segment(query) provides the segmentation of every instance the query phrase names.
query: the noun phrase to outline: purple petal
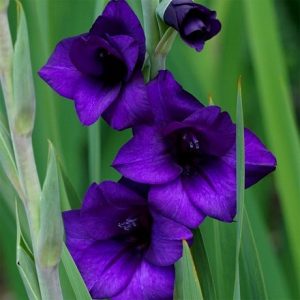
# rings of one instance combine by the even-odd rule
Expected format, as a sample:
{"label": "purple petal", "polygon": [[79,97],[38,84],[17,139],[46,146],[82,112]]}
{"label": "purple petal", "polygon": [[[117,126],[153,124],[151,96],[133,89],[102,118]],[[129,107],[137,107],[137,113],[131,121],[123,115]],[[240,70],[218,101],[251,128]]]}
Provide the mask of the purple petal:
{"label": "purple petal", "polygon": [[108,53],[112,53],[115,57],[119,55],[110,45],[107,41],[97,36],[87,35],[86,36],[82,36],[74,40],[71,48],[69,54],[70,58],[72,62],[81,73],[92,76],[100,76],[104,74],[105,70],[103,64],[99,58],[99,49],[105,49]]}
{"label": "purple petal", "polygon": [[205,27],[205,26],[204,22],[200,19],[198,18],[194,15],[191,19],[186,22],[186,24],[183,29],[184,36],[185,35],[189,35],[198,30],[200,30]]}
{"label": "purple petal", "polygon": [[134,299],[153,300],[173,300],[173,294],[175,278],[175,273],[174,266],[162,267],[155,266],[151,264],[144,260],[139,266],[134,275],[129,285],[125,290],[111,299],[114,300],[130,300]]}
{"label": "purple petal", "polygon": [[81,256],[84,250],[91,245],[94,241],[90,237],[86,231],[84,225],[83,227],[80,218],[80,210],[70,210],[72,211],[67,211],[63,213],[64,226],[65,230],[66,238],[66,243],[67,247],[75,261],[79,256]]}
{"label": "purple petal", "polygon": [[122,57],[122,59],[125,63],[127,67],[127,78],[128,80],[131,76],[136,66],[138,57],[138,50],[139,52],[138,46],[134,39],[132,37],[124,35],[119,35],[111,37],[109,36],[106,37],[107,39],[114,48],[115,50],[119,52]]}
{"label": "purple petal", "polygon": [[184,37],[182,36],[183,39],[187,44],[189,46],[192,48],[193,48],[198,52],[202,51],[204,47],[205,43],[206,42],[202,39],[195,38],[191,37]]}
{"label": "purple petal", "polygon": [[132,279],[132,277],[140,263],[140,259],[130,252],[126,250],[122,244],[115,241],[110,240],[108,241],[98,241],[86,249],[82,256],[76,260],[76,264],[93,298],[110,298],[124,290],[128,285]]}
{"label": "purple petal", "polygon": [[155,116],[155,121],[181,121],[187,117],[195,111],[203,107],[203,105],[195,98],[190,94],[184,90],[182,88],[175,80],[171,73],[168,71],[160,71],[156,78],[149,83],[147,87],[149,99],[152,108]]}
{"label": "purple petal", "polygon": [[153,224],[152,229],[151,242],[150,246],[145,255],[145,259],[154,264],[160,266],[167,266],[173,264],[182,257],[182,241],[192,239],[192,232],[184,226],[173,221],[158,214],[153,213]]}
{"label": "purple petal", "polygon": [[85,197],[81,213],[81,221],[84,225],[90,237],[97,240],[101,240],[113,237],[123,232],[122,229],[118,226],[119,222],[123,221],[132,215],[135,216],[137,211],[142,207],[146,205],[146,200],[131,190],[121,184],[108,181],[100,184],[101,185],[93,184],[91,185]]}
{"label": "purple petal", "polygon": [[221,156],[228,152],[232,147],[235,143],[236,127],[232,122],[230,117],[227,112],[221,112],[220,108],[216,106],[209,106],[204,108],[200,109],[195,112],[190,116],[184,120],[183,124],[192,128],[196,129],[199,134],[200,139],[201,147],[204,152],[208,154],[217,156]]}
{"label": "purple petal", "polygon": [[145,39],[144,32],[138,18],[128,4],[123,0],[119,0],[117,1],[110,1],[104,10],[103,15],[98,18],[95,22],[91,30],[92,33],[101,35],[108,31],[103,31],[103,27],[101,19],[104,17],[109,19],[115,21],[115,24],[111,24],[111,29],[107,32],[111,35],[121,34],[125,34],[131,36],[138,43],[139,47],[139,65],[143,64],[146,50],[145,47]]}
{"label": "purple petal", "polygon": [[205,216],[200,210],[196,208],[189,198],[183,186],[180,177],[172,182],[163,185],[153,186],[151,187],[149,195],[149,203],[158,211],[162,214],[176,221],[189,227],[194,228],[198,227],[200,223],[204,220]]}
{"label": "purple petal", "polygon": [[107,86],[102,82],[96,79],[90,78],[84,78],[77,82],[77,90],[74,96],[75,101],[75,105],[76,111],[80,120],[82,124],[87,126],[92,124],[98,120],[101,115],[118,96],[119,92],[121,88],[121,83],[113,87]]}
{"label": "purple petal", "polygon": [[76,68],[71,61],[69,55],[71,47],[73,43],[80,36],[76,36],[71,38],[65,39],[58,43],[54,51],[50,57],[46,65],[41,68],[39,72],[40,77],[44,80],[59,94],[64,97],[68,98],[73,99],[78,87],[78,83],[82,80],[83,76]]}
{"label": "purple petal", "polygon": [[183,178],[183,186],[187,193],[193,204],[201,210],[204,214],[217,219],[228,222],[232,222],[236,212],[236,181],[235,168],[234,168],[220,159],[212,161],[204,167],[198,175]]}
{"label": "purple petal", "polygon": [[67,237],[81,239],[89,239],[89,235],[87,233],[80,220],[80,210],[69,210],[71,211],[67,211],[63,212],[63,216],[64,226]]}
{"label": "purple petal", "polygon": [[119,96],[103,115],[104,118],[111,127],[117,130],[120,130],[138,125],[139,123],[144,122],[148,119],[150,119],[151,115],[149,117],[150,106],[147,98],[146,89],[142,75],[143,74],[138,73],[130,80],[132,81],[125,83]]}
{"label": "purple petal", "polygon": [[176,178],[181,172],[181,168],[175,163],[174,163],[172,158],[168,152],[165,144],[156,127],[145,126],[141,126],[132,139],[120,149],[113,163],[113,167],[118,170],[121,174],[130,179],[142,183],[158,184],[168,182]]}
{"label": "purple petal", "polygon": [[[244,133],[245,135],[245,184],[246,188],[251,186],[260,180],[264,177],[271,172],[275,170],[277,164],[276,159],[272,153],[264,146],[257,136],[248,129],[245,129]],[[236,150],[234,146],[230,152],[222,159],[235,168],[236,164]]]}
{"label": "purple petal", "polygon": [[210,29],[208,33],[206,34],[205,39],[208,40],[215,36],[216,35],[221,31],[222,26],[220,21],[216,19],[211,19],[210,24]]}

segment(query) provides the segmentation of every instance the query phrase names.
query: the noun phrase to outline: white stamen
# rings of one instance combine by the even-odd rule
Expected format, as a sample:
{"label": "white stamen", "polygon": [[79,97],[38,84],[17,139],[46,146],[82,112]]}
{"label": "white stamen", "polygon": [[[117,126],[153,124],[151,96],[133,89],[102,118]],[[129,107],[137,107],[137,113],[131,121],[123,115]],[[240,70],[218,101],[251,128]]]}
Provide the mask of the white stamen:
{"label": "white stamen", "polygon": [[133,219],[127,218],[124,222],[120,222],[118,223],[118,227],[121,228],[126,231],[130,231],[131,229],[136,227],[137,225],[137,220],[138,220],[137,218]]}

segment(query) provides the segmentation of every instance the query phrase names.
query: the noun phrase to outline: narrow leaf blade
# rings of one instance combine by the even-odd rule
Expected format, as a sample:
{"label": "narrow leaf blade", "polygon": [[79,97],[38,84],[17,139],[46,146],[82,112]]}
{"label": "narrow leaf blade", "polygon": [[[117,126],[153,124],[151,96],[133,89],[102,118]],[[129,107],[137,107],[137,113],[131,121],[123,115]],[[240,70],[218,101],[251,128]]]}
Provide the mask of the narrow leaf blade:
{"label": "narrow leaf blade", "polygon": [[24,284],[28,296],[30,300],[40,300],[41,298],[38,280],[36,272],[35,265],[32,258],[29,253],[22,235],[20,222],[17,203],[16,206],[16,212],[17,234],[17,241],[16,248],[17,256],[16,261],[19,272]]}
{"label": "narrow leaf blade", "polygon": [[10,138],[8,133],[6,129],[0,121],[0,162],[5,173],[8,178],[20,196],[22,196],[22,192],[19,180],[18,175],[16,164],[14,159],[12,147],[10,142]]}
{"label": "narrow leaf blade", "polygon": [[242,100],[241,81],[240,77],[238,84],[237,110],[236,138],[236,184],[237,194],[236,198],[237,204],[237,230],[236,253],[236,262],[235,277],[234,294],[233,298],[237,300],[241,299],[240,282],[240,264],[239,266],[242,234],[243,227],[244,207],[244,198],[245,176],[245,153],[244,146],[245,148],[244,137],[244,130],[243,109]]}
{"label": "narrow leaf blade", "polygon": [[200,285],[202,289],[203,293],[204,299],[217,299],[216,293],[216,289],[214,280],[213,280],[211,268],[207,255],[204,243],[200,229],[197,229],[194,233],[194,237],[193,244],[191,250],[193,257],[197,274],[200,281]]}
{"label": "narrow leaf blade", "polygon": [[199,281],[190,249],[186,241],[183,241],[183,257],[175,264],[176,274],[175,298],[179,300],[202,300],[203,296]]}
{"label": "narrow leaf blade", "polygon": [[69,252],[65,244],[63,245],[62,258],[62,263],[68,278],[72,287],[77,300],[91,300],[90,294],[89,293],[84,282],[83,281],[81,276]]}
{"label": "narrow leaf blade", "polygon": [[242,273],[242,277],[244,280],[244,285],[247,292],[247,298],[252,299],[268,299],[268,297],[261,265],[260,258],[257,248],[256,243],[251,224],[249,220],[248,214],[246,209],[244,210],[243,233],[241,243],[241,260],[244,268],[244,272]]}

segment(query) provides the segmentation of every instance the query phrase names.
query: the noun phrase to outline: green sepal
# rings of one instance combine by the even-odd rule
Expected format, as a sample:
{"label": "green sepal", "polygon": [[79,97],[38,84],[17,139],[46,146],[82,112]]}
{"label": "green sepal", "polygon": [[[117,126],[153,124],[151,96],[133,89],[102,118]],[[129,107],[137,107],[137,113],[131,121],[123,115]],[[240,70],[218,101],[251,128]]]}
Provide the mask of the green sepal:
{"label": "green sepal", "polygon": [[157,7],[156,11],[158,16],[163,20],[164,20],[164,15],[166,10],[172,1],[173,0],[162,0]]}
{"label": "green sepal", "polygon": [[38,256],[39,262],[42,267],[53,267],[57,265],[60,260],[63,242],[63,235],[64,233],[61,212],[60,199],[59,178],[55,151],[51,143],[49,141],[49,155],[47,172],[42,191],[40,207],[40,228],[38,240]]}
{"label": "green sepal", "polygon": [[17,0],[18,16],[18,25],[17,36],[14,48],[13,61],[13,84],[14,90],[13,121],[14,129],[18,134],[27,135],[31,133],[34,125],[35,111],[35,96],[32,72],[27,25],[25,15],[21,3]]}

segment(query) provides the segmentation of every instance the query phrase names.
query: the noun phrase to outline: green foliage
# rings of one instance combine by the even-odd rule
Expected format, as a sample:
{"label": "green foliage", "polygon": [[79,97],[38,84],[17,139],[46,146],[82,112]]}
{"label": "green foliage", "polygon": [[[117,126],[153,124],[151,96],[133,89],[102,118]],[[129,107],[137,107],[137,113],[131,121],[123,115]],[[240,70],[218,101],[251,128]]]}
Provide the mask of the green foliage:
{"label": "green foliage", "polygon": [[265,285],[265,282],[262,270],[259,253],[258,253],[255,239],[249,219],[246,209],[244,212],[243,224],[242,241],[241,248],[242,260],[244,271],[241,277],[241,281],[243,281],[244,285],[244,296],[242,299],[246,297],[250,299],[269,299]]}
{"label": "green foliage", "polygon": [[211,267],[208,258],[200,229],[194,230],[193,244],[191,250],[195,266],[196,271],[199,279],[200,279],[200,283],[203,294],[204,299],[217,299],[216,292],[216,288],[214,279],[212,275]]}
{"label": "green foliage", "polygon": [[186,241],[183,241],[183,257],[175,264],[176,274],[175,299],[186,300],[203,300],[203,294],[200,285],[199,280],[191,252],[189,246]]}
{"label": "green foliage", "polygon": [[0,121],[0,163],[6,175],[16,190],[20,195],[22,194],[19,180],[18,175],[17,169],[13,155],[13,152],[10,138],[9,134],[3,124]]}
{"label": "green foliage", "polygon": [[[287,69],[287,63],[300,61],[291,51],[291,41],[299,48],[299,42],[288,39],[298,36],[299,31],[288,18],[295,20],[297,6],[295,1],[247,0],[243,1],[229,0],[207,0],[200,2],[216,10],[223,24],[220,35],[208,42],[200,54],[187,47],[178,37],[168,60],[168,66],[183,86],[207,104],[208,94],[213,97],[215,103],[233,114],[236,106],[236,81],[239,75],[243,75],[243,97],[245,124],[256,132],[275,154],[278,160],[278,167],[274,175],[275,180],[264,180],[245,194],[245,209],[243,223],[227,224],[207,219],[196,232],[191,252],[184,242],[184,258],[176,265],[177,279],[177,299],[233,299],[236,262],[237,231],[239,226],[240,255],[239,262],[240,299],[299,299],[300,266],[298,218],[300,193],[300,158],[299,133],[295,119],[297,109],[292,100],[292,95],[299,93],[295,82],[291,85],[288,77],[299,78],[296,67]],[[49,0],[23,0],[28,23],[31,57],[37,97],[37,118],[34,133],[34,147],[39,174],[42,180],[47,168],[47,140],[52,139],[60,158],[59,181],[54,183],[59,189],[56,200],[60,199],[63,210],[79,207],[88,183],[102,179],[118,179],[119,175],[109,166],[119,147],[127,140],[131,133],[127,131],[116,133],[101,122],[88,129],[82,127],[76,117],[72,101],[63,100],[38,78],[37,71],[46,61],[59,39],[87,31],[95,17],[103,8],[104,2],[100,0],[53,1]],[[16,299],[27,299],[14,263],[14,247],[15,235],[13,206],[15,195],[8,182],[7,177],[17,186],[16,168],[9,138],[3,124],[0,128],[1,194],[1,208],[0,217],[2,221],[0,232],[1,261],[6,262],[4,275],[10,288],[15,291]],[[65,299],[91,299],[79,273],[67,249],[63,246],[60,274]],[[19,50],[15,51],[15,84],[24,86],[31,74],[28,45],[24,42],[26,27],[22,26],[23,30],[18,36],[17,43]],[[32,272],[32,258],[25,245],[29,236],[22,227],[23,240],[18,249],[19,268],[24,282]],[[25,22],[24,14],[16,23],[15,5],[12,1],[10,8],[10,20],[13,37],[20,22]],[[29,106],[29,115],[24,109],[22,124],[27,124],[25,132],[31,129],[33,107]],[[141,8],[139,0],[128,1],[141,18]],[[27,98],[33,97],[32,82],[25,87]],[[37,291],[35,284],[26,290]],[[58,218],[58,200],[54,209]],[[0,9],[7,2],[0,0]]]}
{"label": "green foliage", "polygon": [[62,249],[64,232],[63,227],[61,212],[58,169],[56,159],[56,153],[51,143],[49,141],[49,155],[47,172],[42,191],[40,207],[40,228],[38,240],[38,256],[39,262],[43,267],[47,268],[56,266],[60,260]]}
{"label": "green foliage", "polygon": [[245,173],[245,151],[244,130],[243,107],[242,100],[241,79],[240,77],[238,84],[237,109],[236,140],[236,184],[237,194],[236,198],[237,204],[237,231],[236,254],[236,267],[235,276],[234,295],[234,299],[241,299],[240,282],[240,263],[239,265],[241,244],[243,232],[244,205]]}
{"label": "green foliage", "polygon": [[27,25],[23,9],[20,3],[17,1],[18,11],[18,25],[17,36],[14,48],[13,61],[13,79],[14,91],[13,116],[13,124],[14,128],[19,134],[26,135],[32,132],[34,124],[35,106],[35,95],[32,74],[29,43]]}
{"label": "green foliage", "polygon": [[62,257],[62,262],[64,269],[74,293],[76,300],[91,300],[90,294],[89,293],[86,287],[76,266],[68,250],[64,244],[63,248]]}
{"label": "green foliage", "polygon": [[283,211],[285,225],[287,230],[287,235],[293,261],[292,267],[295,271],[298,283],[300,282],[300,254],[299,250],[300,240],[300,236],[298,228],[298,213],[300,210],[300,149],[299,134],[296,127],[295,114],[293,110],[291,92],[289,88],[288,76],[285,64],[281,38],[278,33],[278,25],[273,2],[269,0],[259,1],[256,0],[252,1],[244,1],[249,38],[251,40],[250,47],[258,88],[265,126],[270,144],[277,157],[278,164],[278,168],[275,174],[276,180],[276,186],[278,190]]}
{"label": "green foliage", "polygon": [[42,299],[40,293],[38,281],[36,273],[35,265],[31,254],[26,245],[26,241],[24,240],[23,235],[21,231],[21,227],[19,217],[19,212],[17,204],[16,206],[16,211],[17,233],[17,246],[16,251],[17,255],[16,260],[17,265],[29,298],[31,300],[37,300]]}

